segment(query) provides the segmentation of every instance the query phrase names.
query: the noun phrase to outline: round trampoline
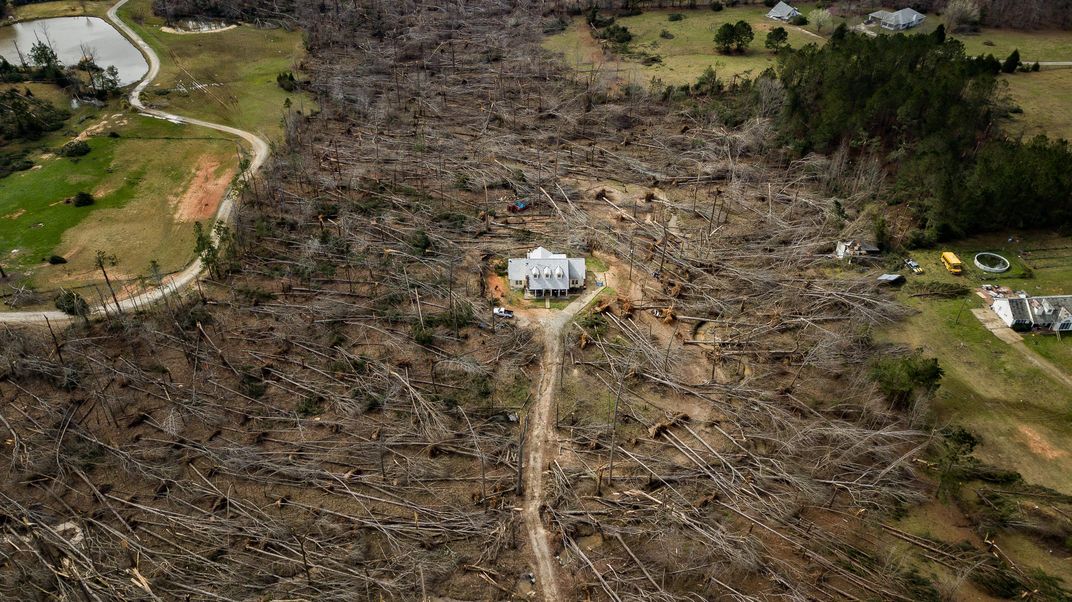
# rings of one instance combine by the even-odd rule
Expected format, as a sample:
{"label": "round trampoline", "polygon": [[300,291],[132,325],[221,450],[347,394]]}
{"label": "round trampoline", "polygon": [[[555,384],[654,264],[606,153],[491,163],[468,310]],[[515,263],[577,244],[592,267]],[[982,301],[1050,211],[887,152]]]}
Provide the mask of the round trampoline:
{"label": "round trampoline", "polygon": [[974,256],[974,263],[976,267],[985,272],[992,273],[1004,273],[1010,269],[1010,264],[1007,259],[997,254],[988,252],[982,252]]}

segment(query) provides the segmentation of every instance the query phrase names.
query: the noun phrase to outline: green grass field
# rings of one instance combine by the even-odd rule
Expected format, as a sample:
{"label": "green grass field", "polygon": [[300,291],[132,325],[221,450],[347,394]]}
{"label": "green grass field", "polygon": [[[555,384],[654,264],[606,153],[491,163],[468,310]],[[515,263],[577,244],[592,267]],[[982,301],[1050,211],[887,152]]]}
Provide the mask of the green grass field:
{"label": "green grass field", "polygon": [[[216,136],[198,137],[195,130],[153,118],[112,114],[108,125],[87,140],[92,150],[87,156],[73,159],[56,156],[33,157],[39,167],[0,180],[0,247],[10,268],[33,271],[33,280],[41,290],[80,284],[97,279],[91,266],[97,248],[116,255],[121,263],[116,272],[131,276],[144,274],[151,258],[158,260],[166,271],[178,270],[193,257],[193,221],[178,221],[176,204],[201,170],[219,179],[229,178],[237,169],[237,149],[234,141]],[[89,207],[77,207],[65,202],[79,192],[92,192],[97,201]],[[46,265],[42,260],[53,254],[63,256],[70,262],[64,265]],[[112,130],[120,134],[118,138],[106,136]]]}
{"label": "green grass field", "polygon": [[1053,138],[1064,138],[1072,141],[1072,106],[1068,103],[1072,95],[1072,68],[1042,70],[1036,73],[1018,73],[1002,77],[1008,84],[1009,97],[1023,110],[1023,115],[1017,115],[1006,127],[1011,133],[1028,137],[1043,134]]}
{"label": "green grass field", "polygon": [[[649,10],[640,15],[618,19],[617,23],[627,27],[633,35],[632,49],[661,57],[663,63],[648,66],[632,60],[606,61],[583,18],[575,19],[565,31],[548,38],[544,47],[563,55],[569,65],[582,70],[598,67],[606,71],[618,71],[620,79],[645,86],[654,76],[670,84],[692,83],[710,66],[724,79],[737,75],[756,75],[775,64],[775,55],[764,47],[765,36],[773,27],[784,26],[789,33],[789,44],[796,47],[811,43],[823,43],[825,39],[816,34],[813,26],[799,28],[766,18],[767,8],[761,5],[728,8],[717,12],[705,9],[689,10]],[[746,53],[739,55],[722,55],[717,52],[713,41],[716,30],[724,23],[734,23],[744,19],[753,27],[755,37]],[[813,4],[803,3],[796,6],[805,14],[814,8]],[[669,21],[669,14],[679,11],[685,18],[679,21]],[[663,29],[675,37],[669,40],[659,36]]]}
{"label": "green grass field", "polygon": [[114,0],[54,0],[50,1],[23,5],[16,8],[14,14],[16,20],[21,21],[44,18],[78,16],[82,15],[104,17],[108,9],[114,4]]}
{"label": "green grass field", "polygon": [[1072,61],[1072,31],[1052,31],[1044,30],[1030,31],[984,28],[979,33],[967,34],[957,34],[955,37],[964,43],[966,52],[973,55],[992,54],[996,57],[1003,60],[1014,50],[1018,49],[1024,62],[1045,61],[1059,62],[1064,61]]}
{"label": "green grass field", "polygon": [[246,25],[222,32],[188,35],[166,33],[160,30],[164,20],[151,14],[151,0],[132,0],[118,12],[156,51],[161,58],[161,73],[142,98],[147,103],[174,113],[195,117],[252,131],[270,139],[280,139],[285,100],[290,97],[294,110],[304,107],[307,112],[313,105],[304,95],[286,92],[275,83],[278,73],[293,70],[304,54],[301,32],[278,29],[260,29]]}
{"label": "green grass field", "polygon": [[[989,332],[969,310],[986,306],[974,293],[961,299],[943,300],[910,296],[901,292],[901,300],[919,313],[883,333],[882,338],[921,350],[938,359],[946,374],[931,407],[939,424],[963,424],[983,439],[976,455],[985,462],[1020,472],[1028,482],[1040,484],[1072,494],[1072,447],[1067,443],[1072,437],[1072,394],[1033,364],[1018,351]],[[1011,244],[1005,236],[982,237],[912,255],[928,271],[924,276],[909,276],[913,279],[958,282],[974,287],[987,281],[1036,294],[1072,293],[1072,238],[1029,233]],[[1059,340],[1055,336],[1027,335],[1024,343],[1044,358],[1072,372],[1072,337]],[[1009,274],[996,277],[986,275],[971,265],[973,253],[986,250],[1002,253],[1014,264]],[[946,249],[955,251],[967,267],[964,276],[949,275],[940,265],[939,252]]]}

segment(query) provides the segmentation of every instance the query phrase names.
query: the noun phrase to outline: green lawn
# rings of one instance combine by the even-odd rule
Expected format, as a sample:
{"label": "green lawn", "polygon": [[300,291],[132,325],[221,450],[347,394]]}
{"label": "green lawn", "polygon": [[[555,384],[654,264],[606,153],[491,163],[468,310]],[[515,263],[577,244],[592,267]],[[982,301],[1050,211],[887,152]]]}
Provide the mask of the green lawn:
{"label": "green lawn", "polygon": [[1059,62],[1064,61],[1072,61],[1072,31],[1020,30],[983,28],[978,34],[957,34],[955,37],[964,43],[966,52],[973,55],[984,54],[992,54],[1003,61],[1013,50],[1018,50],[1024,62],[1045,61]]}
{"label": "green lawn", "polygon": [[[946,374],[931,407],[939,424],[962,424],[981,436],[982,442],[976,456],[989,463],[1018,471],[1029,481],[1072,494],[1072,402],[1072,394],[1029,362],[1022,354],[990,333],[969,311],[985,304],[976,294],[953,300],[913,298],[901,292],[901,300],[919,313],[882,333],[881,338],[923,350],[928,355],[937,357]],[[928,272],[909,279],[955,281],[974,287],[987,281],[1036,294],[1072,293],[1072,238],[1029,233],[1010,243],[1006,235],[981,237],[912,255]],[[1025,344],[1054,363],[1072,370],[1072,340],[1028,335]],[[1002,253],[1014,264],[1009,274],[992,278],[972,266],[973,253],[986,250]],[[965,264],[964,276],[952,276],[942,269],[938,256],[941,250],[954,250]]]}
{"label": "green lawn", "polygon": [[44,18],[76,16],[86,15],[91,16],[104,17],[108,9],[114,4],[114,0],[55,0],[22,5],[16,8],[14,14],[16,20],[23,21]]}
{"label": "green lawn", "polygon": [[[223,179],[236,170],[237,154],[235,142],[215,136],[201,137],[192,129],[152,118],[114,113],[108,116],[109,124],[87,140],[92,152],[76,159],[45,155],[32,155],[38,167],[0,180],[0,249],[9,268],[32,271],[35,284],[42,289],[81,284],[96,279],[91,266],[97,248],[116,255],[121,263],[117,273],[133,276],[144,274],[150,259],[157,259],[166,270],[179,270],[193,255],[193,223],[177,221],[175,203],[192,183],[199,168]],[[92,192],[97,201],[89,207],[77,207],[65,202],[79,192]],[[51,254],[64,256],[70,263],[55,266],[42,263]],[[114,130],[121,136],[115,139],[106,135]]]}
{"label": "green lawn", "polygon": [[313,108],[305,95],[289,93],[278,86],[275,79],[279,73],[293,70],[304,54],[301,32],[278,29],[260,29],[247,25],[223,32],[189,35],[165,33],[160,30],[164,20],[151,14],[151,0],[132,0],[118,12],[157,52],[162,62],[160,74],[142,99],[148,104],[177,113],[237,127],[262,134],[269,139],[280,139],[285,100],[290,97],[294,110]]}
{"label": "green lawn", "polygon": [[[775,55],[764,47],[765,36],[773,27],[784,26],[789,33],[789,44],[796,47],[811,43],[823,43],[824,39],[814,33],[814,27],[799,28],[766,18],[767,8],[760,5],[727,8],[717,12],[706,9],[686,10],[649,10],[638,16],[620,18],[616,20],[633,34],[632,50],[660,56],[662,64],[644,65],[635,60],[613,60],[603,57],[583,18],[575,19],[565,31],[548,38],[544,46],[564,56],[569,65],[584,70],[597,66],[606,72],[617,71],[621,79],[645,86],[654,76],[670,84],[692,83],[710,66],[724,79],[737,75],[756,75],[775,64]],[[722,55],[717,52],[713,41],[716,30],[724,23],[734,23],[744,19],[753,27],[755,37],[747,52],[741,55]],[[798,4],[798,8],[806,14],[814,8],[814,4]],[[675,12],[685,15],[681,21],[669,21],[669,15]],[[664,30],[673,35],[671,40],[659,36]]]}
{"label": "green lawn", "polygon": [[1018,73],[1002,77],[1008,84],[1009,96],[1023,111],[1023,115],[1018,115],[1005,127],[1013,134],[1022,134],[1027,137],[1043,134],[1053,138],[1064,138],[1072,141],[1072,106],[1068,103],[1072,95],[1072,69],[1046,69],[1036,73]]}

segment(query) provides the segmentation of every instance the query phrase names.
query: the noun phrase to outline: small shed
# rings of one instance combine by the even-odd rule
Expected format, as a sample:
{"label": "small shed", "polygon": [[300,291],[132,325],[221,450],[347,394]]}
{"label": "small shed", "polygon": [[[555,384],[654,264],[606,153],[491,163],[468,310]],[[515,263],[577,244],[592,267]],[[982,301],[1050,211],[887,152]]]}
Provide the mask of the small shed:
{"label": "small shed", "polygon": [[900,285],[904,283],[906,279],[903,275],[891,273],[889,274],[884,274],[878,277],[877,281],[881,284],[892,286]]}
{"label": "small shed", "polygon": [[838,259],[844,259],[854,257],[876,256],[880,254],[880,249],[874,244],[868,241],[857,240],[841,241],[836,243],[835,254]]}

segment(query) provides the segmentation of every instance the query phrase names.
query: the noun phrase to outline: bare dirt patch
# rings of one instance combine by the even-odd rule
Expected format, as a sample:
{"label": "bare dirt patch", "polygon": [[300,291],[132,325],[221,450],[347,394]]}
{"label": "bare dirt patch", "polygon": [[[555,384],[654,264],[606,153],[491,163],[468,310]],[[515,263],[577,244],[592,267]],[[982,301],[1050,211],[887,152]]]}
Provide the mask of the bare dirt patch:
{"label": "bare dirt patch", "polygon": [[27,212],[25,209],[20,209],[4,216],[4,219],[8,219],[13,220],[17,219]]}
{"label": "bare dirt patch", "polygon": [[1069,455],[1067,451],[1054,447],[1044,436],[1028,426],[1020,425],[1016,428],[1025,439],[1030,450],[1035,454],[1049,460],[1053,460],[1064,457]]}
{"label": "bare dirt patch", "polygon": [[210,219],[215,215],[234,175],[234,169],[229,169],[217,174],[221,163],[203,157],[199,162],[194,176],[186,190],[177,200],[174,205],[176,221],[185,223]]}
{"label": "bare dirt patch", "polygon": [[119,127],[126,125],[128,119],[121,114],[116,114],[105,118],[82,131],[74,140],[83,141],[91,137],[101,133],[110,126]]}

